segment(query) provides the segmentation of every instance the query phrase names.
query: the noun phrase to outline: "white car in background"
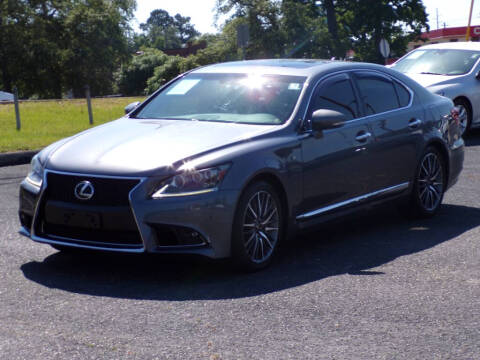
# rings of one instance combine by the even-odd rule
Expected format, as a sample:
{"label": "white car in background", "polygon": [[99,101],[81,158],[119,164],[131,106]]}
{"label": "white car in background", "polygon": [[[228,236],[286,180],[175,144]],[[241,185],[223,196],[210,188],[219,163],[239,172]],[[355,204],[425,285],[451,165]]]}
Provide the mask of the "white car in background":
{"label": "white car in background", "polygon": [[451,98],[459,110],[459,117],[463,134],[471,128],[480,126],[480,43],[474,42],[449,42],[422,46],[407,54],[394,63],[391,68],[404,73],[434,93]]}

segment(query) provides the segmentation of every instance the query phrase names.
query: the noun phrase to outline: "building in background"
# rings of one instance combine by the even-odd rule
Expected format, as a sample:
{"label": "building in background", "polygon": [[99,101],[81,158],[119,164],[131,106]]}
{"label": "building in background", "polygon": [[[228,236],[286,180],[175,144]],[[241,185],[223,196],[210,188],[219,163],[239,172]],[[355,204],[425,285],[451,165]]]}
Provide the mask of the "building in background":
{"label": "building in background", "polygon": [[[408,52],[423,45],[440,43],[445,42],[452,42],[465,41],[467,30],[467,26],[463,27],[457,27],[443,28],[422,33],[417,41],[411,42],[408,45]],[[480,41],[480,25],[470,26],[470,41]]]}

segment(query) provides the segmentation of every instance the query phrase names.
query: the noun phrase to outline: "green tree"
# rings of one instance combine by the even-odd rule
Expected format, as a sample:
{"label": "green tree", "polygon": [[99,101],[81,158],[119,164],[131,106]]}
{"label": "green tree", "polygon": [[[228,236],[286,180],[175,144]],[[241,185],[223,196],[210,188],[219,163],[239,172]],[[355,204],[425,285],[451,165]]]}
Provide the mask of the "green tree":
{"label": "green tree", "polygon": [[[402,55],[405,51],[408,41],[419,35],[422,30],[428,30],[427,17],[424,6],[421,0],[381,0],[373,2],[365,0],[355,1],[348,1],[344,0],[342,5],[345,10],[342,20],[344,26],[348,26],[350,32],[354,39],[353,46],[359,60],[381,63],[384,61],[378,49],[378,45],[381,38],[385,38],[390,44],[392,54],[397,56]],[[357,15],[359,13],[363,14],[361,21]]]}
{"label": "green tree", "polygon": [[118,77],[118,89],[122,95],[138,95],[143,94],[147,85],[147,80],[153,76],[155,68],[165,64],[170,57],[157,49],[147,48],[143,48],[138,55],[134,56],[132,61],[121,69],[117,75]]}
{"label": "green tree", "polygon": [[28,29],[31,10],[25,1],[9,0],[0,0],[0,71],[1,77],[0,81],[3,89],[11,93],[14,85],[19,85],[20,81],[17,75],[22,73],[22,68],[26,67],[25,58],[25,53],[28,52],[28,42],[29,34],[24,30]]}
{"label": "green tree", "polygon": [[74,0],[73,6],[66,11],[64,21],[65,41],[62,53],[62,59],[64,71],[64,83],[67,88],[73,89],[75,96],[83,96],[85,85],[90,85],[93,94],[102,94],[109,93],[112,89],[114,72],[129,56],[127,39],[126,35],[130,28],[128,23],[132,17],[135,6],[135,0]]}
{"label": "green tree", "polygon": [[199,41],[207,41],[207,48],[199,50],[196,55],[191,55],[186,58],[176,56],[172,56],[161,66],[156,67],[153,76],[148,79],[145,93],[150,94],[157,90],[161,86],[178,75],[184,72],[197,67],[214,63],[237,60],[241,59],[241,55],[236,43],[236,26],[243,20],[238,18],[228,22],[222,29],[221,34],[206,34],[200,37]]}
{"label": "green tree", "polygon": [[146,22],[141,24],[140,27],[145,34],[137,39],[140,40],[139,44],[163,50],[167,49],[178,48],[192,40],[200,34],[191,23],[190,17],[184,17],[177,13],[174,17],[170,16],[168,12],[162,9],[157,9],[152,11]]}
{"label": "green tree", "polygon": [[291,57],[318,58],[329,58],[333,56],[330,50],[331,39],[327,28],[325,19],[319,15],[319,9],[315,2],[292,0],[283,0],[281,4],[281,28],[284,33],[285,42],[284,45],[284,57]]}
{"label": "green tree", "polygon": [[154,75],[148,79],[147,83],[147,87],[145,91],[148,94],[155,92],[160,86],[172,79],[181,73],[181,64],[184,60],[184,58],[177,56],[170,56],[164,64],[154,69]]}
{"label": "green tree", "polygon": [[23,60],[26,64],[26,68],[18,75],[23,78],[22,91],[25,95],[34,95],[44,98],[62,98],[62,76],[63,70],[61,60],[60,62],[64,36],[63,17],[59,15],[64,13],[66,5],[64,1],[54,0],[31,0],[28,2],[30,11],[29,16],[30,20],[28,26],[24,28],[27,37],[25,41],[28,45],[28,50],[25,55]]}
{"label": "green tree", "polygon": [[136,5],[135,0],[0,0],[0,63],[1,83],[8,92],[14,83],[18,86],[22,96],[59,97],[68,89],[73,89],[76,96],[84,96],[84,85],[91,84],[93,94],[103,94],[111,91],[115,69],[129,57],[127,36],[130,31],[129,23]]}
{"label": "green tree", "polygon": [[319,4],[323,13],[327,20],[329,32],[332,40],[332,51],[339,57],[343,56],[345,47],[337,45],[349,41],[356,54],[358,60],[382,63],[383,59],[378,50],[378,45],[381,38],[385,38],[390,42],[393,53],[401,54],[405,51],[408,41],[419,34],[423,30],[428,28],[426,12],[421,0],[321,0]]}
{"label": "green tree", "polygon": [[217,18],[226,14],[231,15],[227,22],[240,19],[250,27],[250,41],[247,51],[247,58],[277,57],[278,56],[338,58],[345,58],[346,51],[353,48],[356,52],[358,59],[365,61],[383,62],[378,50],[378,42],[383,36],[390,42],[393,53],[400,54],[404,52],[407,42],[427,28],[427,17],[421,0],[278,0],[217,0],[216,8]]}
{"label": "green tree", "polygon": [[191,24],[191,17],[184,17],[177,13],[174,17],[174,26],[177,30],[177,34],[182,44],[185,44],[200,35],[200,34],[195,28],[193,24]]}
{"label": "green tree", "polygon": [[243,19],[243,23],[248,24],[249,28],[250,39],[247,51],[247,58],[267,58],[281,56],[284,43],[284,34],[281,30],[281,10],[279,1],[267,0],[217,0],[216,8],[217,14],[217,18],[223,15],[232,14],[228,22],[234,19],[239,18]]}

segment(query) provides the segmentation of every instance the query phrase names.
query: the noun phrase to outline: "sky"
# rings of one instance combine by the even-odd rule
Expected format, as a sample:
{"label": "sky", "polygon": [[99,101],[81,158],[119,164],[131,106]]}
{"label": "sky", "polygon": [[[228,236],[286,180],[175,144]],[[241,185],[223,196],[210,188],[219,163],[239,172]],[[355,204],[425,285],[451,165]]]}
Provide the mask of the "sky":
{"label": "sky", "polygon": [[[139,31],[138,24],[146,22],[152,10],[159,9],[163,9],[169,12],[171,16],[179,13],[183,16],[189,16],[196,29],[202,33],[208,32],[213,33],[217,31],[214,25],[214,7],[217,0],[137,0],[137,10],[135,14],[136,18],[133,24],[136,31]],[[438,23],[439,27],[443,27],[445,22],[447,27],[466,26],[468,22],[468,18],[471,0],[423,0],[429,19],[430,30],[435,30],[437,27],[437,8],[438,10]],[[480,0],[475,0],[472,17],[472,25],[480,25]]]}
{"label": "sky", "polygon": [[135,13],[136,20],[133,25],[135,30],[138,31],[139,24],[146,22],[150,14],[150,12],[156,9],[162,9],[168,11],[171,16],[173,16],[178,13],[185,17],[189,16],[197,31],[204,33],[215,33],[217,31],[213,24],[214,20],[214,10],[216,0],[137,0],[137,9]]}

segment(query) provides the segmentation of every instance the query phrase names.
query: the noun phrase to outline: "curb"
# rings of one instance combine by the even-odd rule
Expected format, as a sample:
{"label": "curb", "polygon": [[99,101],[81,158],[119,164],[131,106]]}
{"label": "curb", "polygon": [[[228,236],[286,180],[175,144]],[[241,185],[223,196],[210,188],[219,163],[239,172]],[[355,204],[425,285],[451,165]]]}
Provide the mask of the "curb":
{"label": "curb", "polygon": [[0,153],[0,167],[18,165],[25,164],[29,163],[34,155],[40,151],[41,150],[34,150],[32,151],[25,151],[5,153]]}

